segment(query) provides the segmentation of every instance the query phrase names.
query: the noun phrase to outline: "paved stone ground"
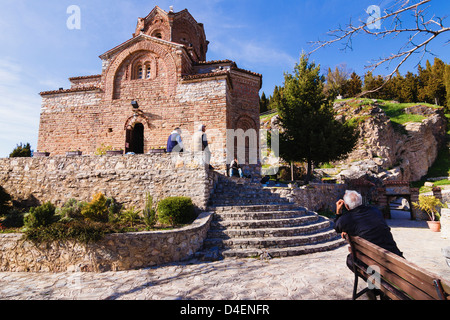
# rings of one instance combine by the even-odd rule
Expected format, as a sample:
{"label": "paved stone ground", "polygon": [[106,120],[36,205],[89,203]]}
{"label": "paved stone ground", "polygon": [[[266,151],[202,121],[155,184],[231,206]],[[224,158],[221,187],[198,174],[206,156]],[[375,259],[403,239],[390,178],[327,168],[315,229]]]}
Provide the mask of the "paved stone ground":
{"label": "paved stone ground", "polygon": [[[117,300],[271,300],[351,300],[353,277],[344,262],[348,253],[347,245],[332,251],[294,257],[265,260],[251,259],[229,259],[207,263],[194,260],[157,267],[133,271],[97,273],[0,273],[0,299],[5,300]],[[395,240],[407,259],[437,274],[450,281],[450,271],[441,252],[441,247],[450,246],[450,240],[442,239],[440,233],[434,233],[427,229],[425,222],[402,220],[389,220]]]}

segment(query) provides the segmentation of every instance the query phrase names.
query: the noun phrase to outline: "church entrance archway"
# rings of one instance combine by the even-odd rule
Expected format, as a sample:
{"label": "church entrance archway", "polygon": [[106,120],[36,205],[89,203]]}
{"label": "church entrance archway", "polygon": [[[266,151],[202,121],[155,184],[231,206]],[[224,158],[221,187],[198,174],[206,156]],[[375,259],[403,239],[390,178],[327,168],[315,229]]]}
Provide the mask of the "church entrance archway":
{"label": "church entrance archway", "polygon": [[128,127],[126,131],[126,153],[131,152],[135,153],[136,154],[143,154],[144,152],[144,125],[141,123],[135,123],[133,127]]}

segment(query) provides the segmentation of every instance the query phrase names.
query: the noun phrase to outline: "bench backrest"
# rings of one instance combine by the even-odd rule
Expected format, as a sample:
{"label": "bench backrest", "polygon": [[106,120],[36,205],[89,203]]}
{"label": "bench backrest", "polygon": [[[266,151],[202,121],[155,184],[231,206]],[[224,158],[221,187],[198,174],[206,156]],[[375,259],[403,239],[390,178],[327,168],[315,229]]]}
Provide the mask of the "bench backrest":
{"label": "bench backrest", "polygon": [[[367,279],[376,281],[380,288],[386,295],[392,299],[409,300],[409,299],[420,300],[445,300],[449,299],[450,289],[450,284],[439,277],[396,255],[362,238],[346,236],[346,240],[350,245],[350,250],[355,262],[356,271]],[[367,272],[367,265],[380,274],[378,280],[371,271]]]}

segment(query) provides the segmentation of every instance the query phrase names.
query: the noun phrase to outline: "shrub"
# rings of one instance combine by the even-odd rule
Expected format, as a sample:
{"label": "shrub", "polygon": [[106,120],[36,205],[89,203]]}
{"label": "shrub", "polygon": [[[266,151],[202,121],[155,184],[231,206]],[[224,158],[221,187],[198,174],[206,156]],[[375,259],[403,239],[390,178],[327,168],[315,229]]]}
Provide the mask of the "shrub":
{"label": "shrub", "polygon": [[11,152],[9,156],[10,158],[19,157],[31,157],[31,147],[29,143],[26,143],[24,146],[21,142],[19,146],[18,144],[15,149]]}
{"label": "shrub", "polygon": [[153,204],[153,200],[152,196],[148,193],[147,194],[147,198],[144,210],[143,211],[143,218],[145,225],[149,228],[153,228],[157,222],[157,218],[156,211]]}
{"label": "shrub", "polygon": [[120,214],[122,207],[114,198],[110,197],[109,197],[107,198],[106,199],[106,205],[108,209],[108,218],[109,222],[114,223],[119,221],[120,219]]}
{"label": "shrub", "polygon": [[55,221],[55,207],[51,202],[47,202],[42,205],[37,207],[31,208],[29,212],[24,216],[24,226],[27,228],[36,228],[49,225]]}
{"label": "shrub", "polygon": [[24,226],[24,213],[20,210],[16,208],[11,208],[6,215],[6,217],[2,222],[3,227],[6,228],[20,228]]}
{"label": "shrub", "polygon": [[121,215],[121,222],[127,223],[131,223],[130,224],[132,228],[134,223],[139,221],[140,219],[140,211],[135,209],[135,207],[132,207],[128,209],[121,212],[120,217]]}
{"label": "shrub", "polygon": [[69,222],[64,222],[60,221],[51,225],[34,229],[30,229],[25,232],[25,239],[38,243],[65,240],[74,240],[83,243],[95,242],[102,239],[104,235],[110,233],[119,232],[122,231],[109,224],[89,221],[78,220],[74,220]]}
{"label": "shrub", "polygon": [[71,198],[60,208],[58,208],[55,212],[61,216],[61,219],[68,221],[75,219],[80,219],[83,217],[81,213],[83,208],[87,205],[87,203],[82,201],[79,201],[73,198]]}
{"label": "shrub", "polygon": [[185,224],[190,222],[196,218],[195,209],[191,199],[187,197],[169,197],[159,202],[157,211],[158,213],[158,219],[161,223],[165,224],[169,224],[173,226],[179,224]]}
{"label": "shrub", "polygon": [[87,204],[81,211],[82,217],[87,220],[97,222],[108,222],[109,216],[109,209],[107,205],[107,198],[100,192],[93,196],[92,201]]}

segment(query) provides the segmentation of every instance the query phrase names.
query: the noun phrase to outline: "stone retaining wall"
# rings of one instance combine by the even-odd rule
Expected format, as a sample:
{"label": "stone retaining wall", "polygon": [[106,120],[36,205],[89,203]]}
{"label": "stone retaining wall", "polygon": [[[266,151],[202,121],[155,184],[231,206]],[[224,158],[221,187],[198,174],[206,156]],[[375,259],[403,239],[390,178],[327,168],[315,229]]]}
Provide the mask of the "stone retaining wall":
{"label": "stone retaining wall", "polygon": [[202,246],[211,222],[212,213],[202,213],[191,225],[174,230],[106,235],[101,241],[85,245],[71,241],[63,241],[37,245],[31,242],[21,240],[22,234],[0,234],[0,272],[62,272],[69,271],[94,272],[117,271],[136,269],[178,261],[191,258]]}
{"label": "stone retaining wall", "polygon": [[25,206],[36,206],[49,200],[58,207],[71,198],[86,201],[90,201],[95,193],[101,192],[108,197],[113,197],[120,203],[127,207],[143,208],[148,191],[156,201],[171,196],[185,196],[190,197],[195,205],[202,210],[206,209],[207,204],[213,184],[213,176],[206,166],[198,164],[194,158],[173,156],[173,154],[147,154],[143,155],[109,156],[86,156],[66,157],[62,156],[27,158],[0,158],[0,184],[11,196],[14,200]]}
{"label": "stone retaining wall", "polygon": [[340,184],[312,183],[308,186],[299,188],[270,188],[271,192],[278,194],[301,206],[313,211],[318,211],[326,209],[333,211],[336,209],[336,202],[343,197],[343,196],[348,185]]}

